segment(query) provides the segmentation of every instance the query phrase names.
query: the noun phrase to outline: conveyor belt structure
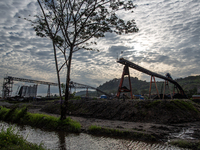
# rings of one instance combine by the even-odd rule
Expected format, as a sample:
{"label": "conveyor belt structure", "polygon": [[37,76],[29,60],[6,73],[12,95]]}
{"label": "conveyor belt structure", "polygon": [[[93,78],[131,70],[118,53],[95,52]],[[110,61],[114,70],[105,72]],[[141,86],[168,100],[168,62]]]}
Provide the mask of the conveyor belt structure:
{"label": "conveyor belt structure", "polygon": [[108,93],[101,91],[103,90],[100,90],[97,88],[91,86],[78,83],[71,81],[69,86],[71,87],[69,88],[86,88],[87,90],[87,88],[96,90],[96,91],[101,93],[105,95],[110,98],[113,97],[111,95],[107,94]]}
{"label": "conveyor belt structure", "polygon": [[[48,89],[48,94],[46,95],[50,95],[50,85],[54,86],[58,86],[58,83],[48,82],[35,80],[29,79],[20,78],[16,77],[8,76],[4,78],[5,82],[5,84],[3,86],[3,95],[6,97],[11,97],[11,96],[13,81],[27,82],[32,83],[47,85],[49,86]],[[97,88],[90,86],[79,83],[78,83],[71,81],[69,85],[70,88],[80,88],[93,89],[105,95],[110,98],[111,96],[112,98],[112,96],[102,91]]]}
{"label": "conveyor belt structure", "polygon": [[164,76],[151,71],[144,68],[138,65],[123,58],[120,58],[117,62],[121,64],[126,65],[129,67],[144,73],[148,75],[160,78],[165,80],[168,81],[173,84],[179,89],[180,93],[181,94],[185,97],[186,96],[183,89],[182,88],[175,80],[169,78]]}

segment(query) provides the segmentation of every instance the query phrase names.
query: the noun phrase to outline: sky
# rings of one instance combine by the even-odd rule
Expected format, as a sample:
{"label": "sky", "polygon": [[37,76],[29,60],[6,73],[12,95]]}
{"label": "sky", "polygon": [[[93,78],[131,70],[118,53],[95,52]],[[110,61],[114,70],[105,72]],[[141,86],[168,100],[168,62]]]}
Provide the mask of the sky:
{"label": "sky", "polygon": [[[73,54],[71,78],[72,81],[96,87],[106,82],[115,78],[121,78],[123,69],[123,65],[116,63],[117,58],[122,57],[143,67],[157,73],[164,75],[169,72],[173,78],[182,78],[193,75],[200,75],[200,4],[199,0],[132,0],[136,6],[133,13],[128,13],[120,14],[124,20],[135,19],[139,32],[125,35],[106,34],[104,38],[98,39],[99,52],[95,51],[79,51]],[[56,72],[52,44],[48,38],[37,37],[30,23],[22,18],[29,18],[39,12],[40,10],[36,0],[1,0],[0,3],[0,75],[0,85],[2,90],[3,78],[8,75],[15,77],[52,82],[57,82]],[[136,70],[130,69],[130,73],[131,77],[136,77],[141,80],[150,81],[150,77]],[[66,70],[61,71],[61,82],[65,83]],[[47,87],[40,85],[38,93],[46,93]],[[57,87],[51,87],[52,93],[56,93]],[[24,84],[28,83],[15,82],[15,86]]]}

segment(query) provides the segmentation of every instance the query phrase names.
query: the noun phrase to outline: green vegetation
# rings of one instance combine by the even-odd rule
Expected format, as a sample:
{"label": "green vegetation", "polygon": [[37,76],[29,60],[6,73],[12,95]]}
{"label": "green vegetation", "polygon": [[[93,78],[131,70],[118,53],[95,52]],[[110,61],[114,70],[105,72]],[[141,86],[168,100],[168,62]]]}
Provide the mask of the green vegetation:
{"label": "green vegetation", "polygon": [[109,135],[120,136],[124,136],[129,134],[129,132],[127,131],[121,131],[117,129],[105,128],[99,126],[93,125],[92,124],[89,128],[89,132],[93,134],[104,134]]}
{"label": "green vegetation", "polygon": [[148,108],[155,107],[163,101],[160,100],[156,100],[152,101],[147,105],[145,106]]}
{"label": "green vegetation", "polygon": [[89,131],[92,132],[96,132],[101,131],[102,127],[94,125],[92,125],[89,127]]}
{"label": "green vegetation", "polygon": [[71,100],[80,100],[82,98],[79,96],[73,96],[73,97],[69,99]]}
{"label": "green vegetation", "polygon": [[45,147],[44,149],[42,142],[40,145],[34,144],[31,143],[26,141],[26,139],[25,139],[17,133],[14,133],[14,131],[15,131],[13,127],[8,127],[6,131],[2,127],[0,134],[0,149],[3,150],[45,150]]}
{"label": "green vegetation", "polygon": [[196,150],[200,150],[200,141],[194,142],[183,140],[174,140],[176,141],[171,141],[170,144],[178,146],[183,148],[187,148]]}
{"label": "green vegetation", "polygon": [[168,111],[172,111],[177,109],[178,107],[176,105],[172,105],[172,103],[168,102],[170,103],[167,103],[166,102],[165,107]]}
{"label": "green vegetation", "polygon": [[74,121],[70,118],[69,117],[64,120],[60,120],[59,118],[44,114],[35,114],[27,112],[27,108],[25,107],[21,109],[15,107],[11,109],[3,108],[5,107],[0,107],[0,120],[1,120],[14,123],[29,125],[33,127],[37,127],[49,130],[59,130],[73,132],[80,132],[81,124],[75,121]]}
{"label": "green vegetation", "polygon": [[159,104],[161,108],[165,108],[169,110],[173,110],[180,109],[184,111],[193,111],[197,113],[199,113],[199,112],[194,106],[192,101],[186,100],[180,100],[176,99],[178,100],[171,100],[167,101],[159,100],[155,100],[151,101],[145,105],[145,108],[149,109],[150,108],[154,108],[158,106]]}
{"label": "green vegetation", "polygon": [[200,112],[193,106],[193,105],[191,101],[177,100],[172,100],[171,102],[175,104],[175,105],[183,110],[188,111],[186,110],[194,111],[198,113]]}
{"label": "green vegetation", "polygon": [[129,138],[133,139],[134,138],[138,140],[154,141],[157,139],[153,136],[149,134],[146,134],[142,132],[134,132],[118,130],[119,129],[106,128],[94,125],[91,125],[89,128],[89,132],[92,134],[96,134],[94,135],[98,134],[105,135],[113,136],[117,137],[116,136],[121,138],[126,137],[124,138]]}

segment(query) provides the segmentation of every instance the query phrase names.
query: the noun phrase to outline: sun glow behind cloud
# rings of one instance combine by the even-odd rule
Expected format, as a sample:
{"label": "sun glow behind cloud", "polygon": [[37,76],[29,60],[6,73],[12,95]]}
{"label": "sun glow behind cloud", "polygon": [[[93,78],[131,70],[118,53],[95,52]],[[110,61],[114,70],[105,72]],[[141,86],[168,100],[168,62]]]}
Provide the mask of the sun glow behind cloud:
{"label": "sun glow behind cloud", "polygon": [[[95,47],[99,48],[100,52],[92,51],[80,51],[74,54],[72,64],[72,69],[71,80],[96,87],[97,86],[105,82],[114,78],[120,78],[124,67],[116,62],[116,60],[120,55],[125,58],[145,68],[163,75],[167,72],[171,73],[173,78],[185,77],[190,75],[194,75],[200,74],[199,68],[200,62],[200,7],[199,1],[191,0],[184,0],[180,1],[172,0],[134,0],[134,2],[137,6],[132,14],[127,13],[121,14],[126,20],[135,19],[137,25],[140,29],[138,33],[118,36],[118,35],[107,33],[105,38],[97,39],[98,45]],[[28,0],[24,1],[20,0],[2,0],[0,3],[0,14],[1,18],[0,23],[0,59],[1,63],[0,65],[1,79],[7,72],[12,76],[48,81],[57,82],[55,67],[51,41],[47,38],[41,38],[36,36],[30,24],[22,18],[40,11],[35,0]],[[135,70],[131,69],[130,71],[132,77],[137,77],[142,80],[146,79],[148,81],[149,77]],[[61,82],[64,82],[66,75],[66,68],[61,73]],[[63,58],[61,54],[59,54],[59,63],[61,66]],[[120,54],[122,50],[124,54]],[[18,19],[18,16],[23,17]]]}

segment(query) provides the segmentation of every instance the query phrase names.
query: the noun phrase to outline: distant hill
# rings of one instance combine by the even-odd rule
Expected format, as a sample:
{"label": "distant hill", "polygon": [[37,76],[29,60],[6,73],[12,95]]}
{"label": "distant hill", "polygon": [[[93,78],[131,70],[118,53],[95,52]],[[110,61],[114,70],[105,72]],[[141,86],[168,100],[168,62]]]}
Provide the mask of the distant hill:
{"label": "distant hill", "polygon": [[[146,93],[149,87],[149,82],[144,81],[140,80],[139,81],[137,77],[131,77],[131,84],[133,93],[138,94],[142,92],[145,92]],[[115,79],[109,81],[99,86],[98,89],[103,90],[101,91],[105,91],[109,93],[116,93],[118,89],[120,82],[121,79],[119,79],[115,78]],[[129,90],[129,81],[127,77],[124,78],[123,86],[126,86]]]}
{"label": "distant hill", "polygon": [[184,90],[188,91],[189,90],[194,90],[192,89],[200,87],[200,75],[198,76],[190,76],[183,78],[179,78],[175,80],[181,85]]}
{"label": "distant hill", "polygon": [[[187,95],[189,95],[190,98],[192,94],[196,94],[197,92],[197,88],[200,87],[200,75],[198,76],[187,76],[189,77],[175,79],[182,87]],[[133,94],[148,94],[149,90],[150,82],[143,81],[138,79],[137,77],[131,77],[131,82],[132,90]],[[97,88],[105,92],[110,94],[111,93],[116,94],[118,89],[119,84],[121,79],[119,79],[115,78],[111,80],[106,82],[98,87]],[[156,82],[157,85],[160,93],[162,93],[163,85],[164,85],[164,81],[165,80]],[[129,90],[129,84],[127,76],[126,78],[124,78],[123,86],[126,86]],[[152,93],[155,93],[156,91],[154,83],[152,83]],[[97,92],[91,92],[88,94],[92,96],[96,95]],[[85,95],[85,92],[81,92],[80,94],[79,92],[75,95]],[[173,89],[173,85],[172,84],[168,84],[170,85],[170,89]]]}

